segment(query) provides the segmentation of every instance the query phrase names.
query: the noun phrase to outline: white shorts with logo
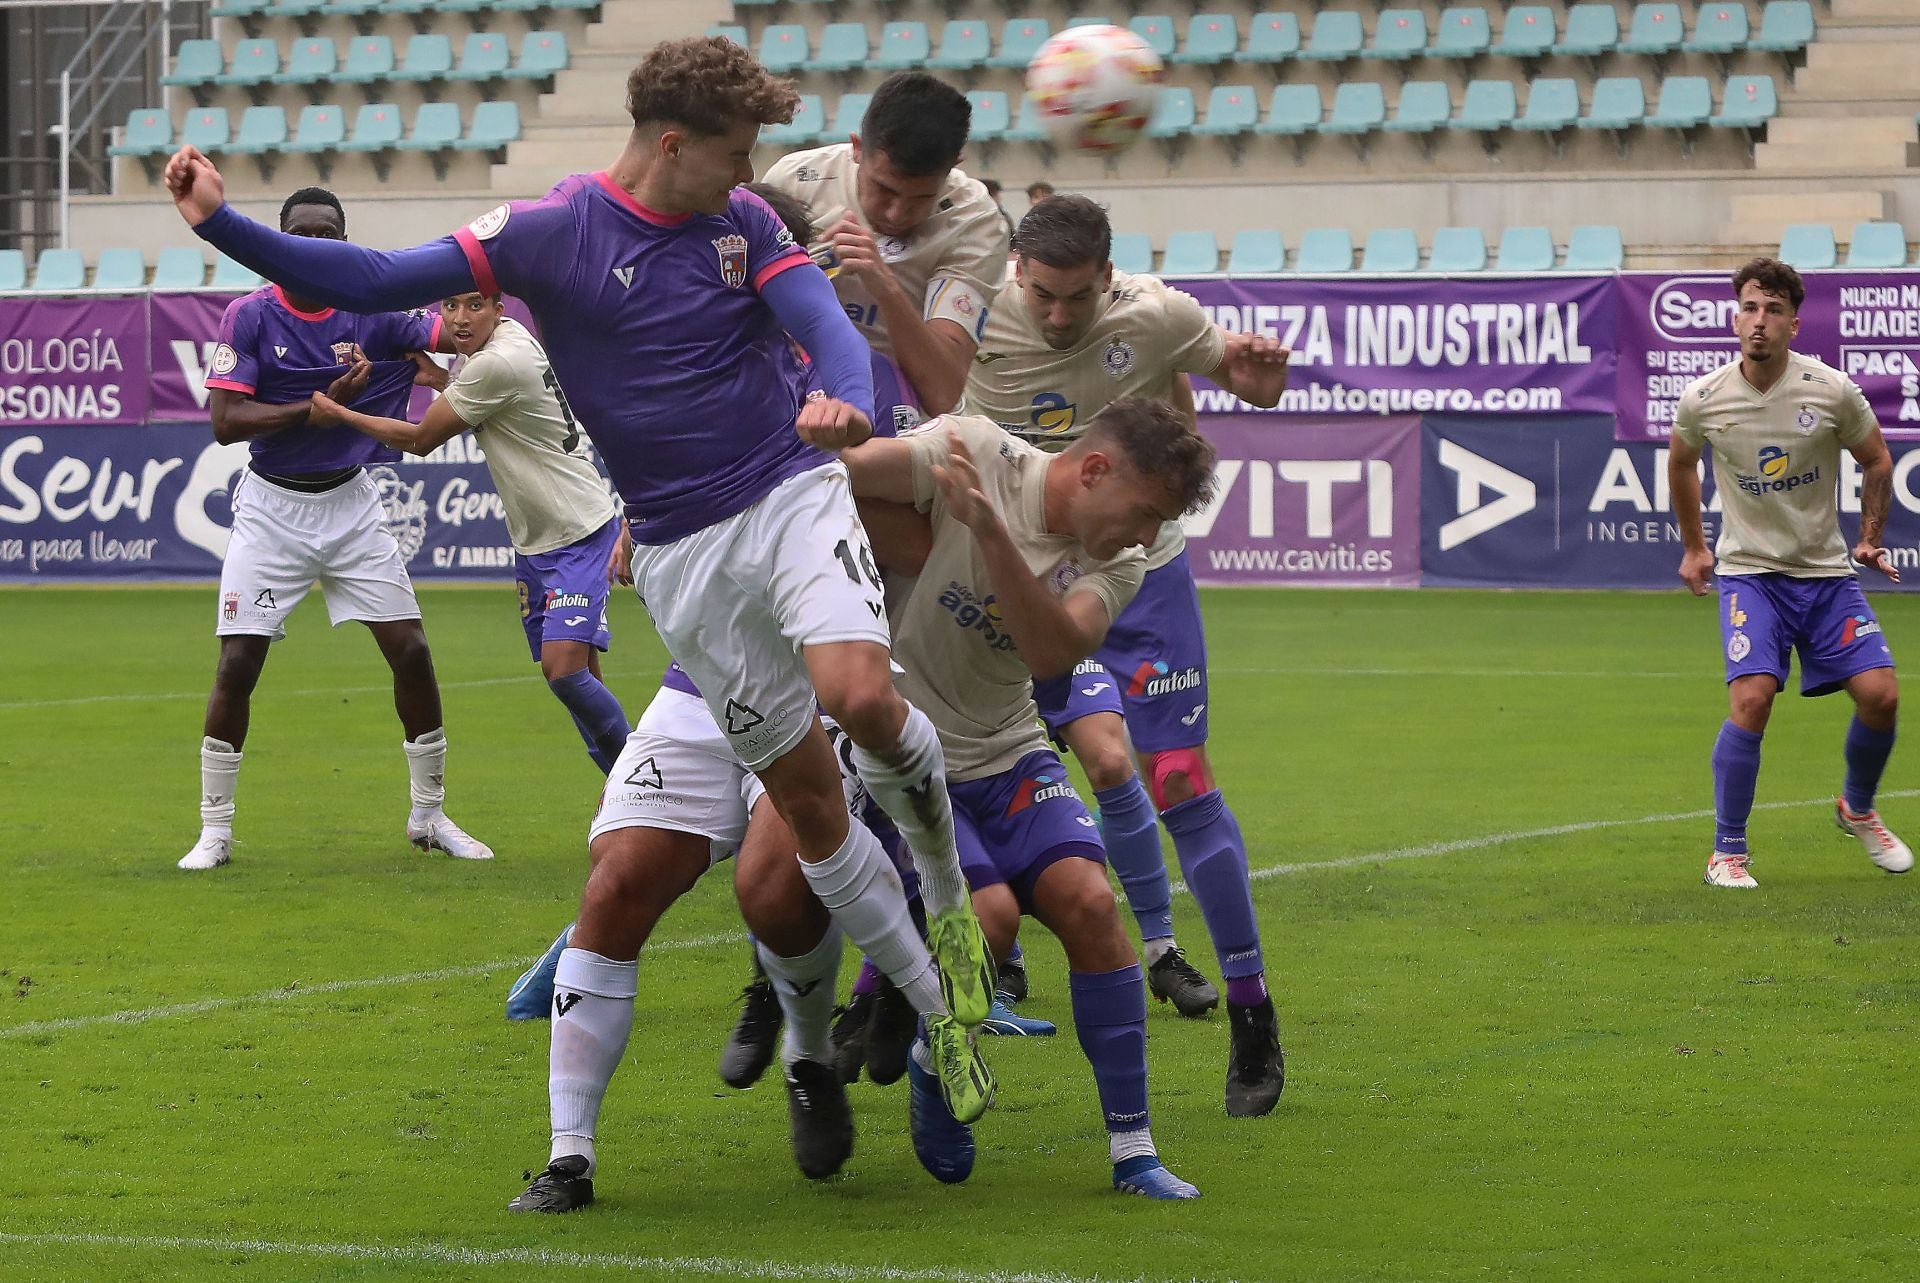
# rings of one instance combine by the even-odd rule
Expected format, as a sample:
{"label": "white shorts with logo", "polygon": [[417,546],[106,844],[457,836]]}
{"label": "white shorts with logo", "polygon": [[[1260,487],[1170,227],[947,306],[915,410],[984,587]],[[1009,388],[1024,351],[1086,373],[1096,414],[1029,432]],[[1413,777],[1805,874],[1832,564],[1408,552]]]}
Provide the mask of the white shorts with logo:
{"label": "white shorts with logo", "polygon": [[854,506],[845,465],[835,462],[791,478],[749,509],[670,544],[635,546],[633,573],[637,590],[668,649],[699,688],[737,757],[751,770],[760,769],[795,747],[813,721],[816,699],[801,652],[802,646],[863,640],[890,647],[880,577]]}
{"label": "white shorts with logo", "polygon": [[663,685],[656,694],[628,738],[610,774],[590,830],[590,842],[608,831],[638,827],[686,832],[710,839],[715,862],[735,853],[744,837],[750,813],[765,792],[759,780],[739,762],[702,698]]}
{"label": "white shorts with logo", "polygon": [[332,624],[418,619],[421,612],[397,541],[387,529],[375,485],[365,471],[334,489],[316,494],[281,488],[248,469],[242,471],[232,493],[233,525],[231,539],[223,565],[215,635],[263,635],[276,640],[285,637],[284,621],[317,582],[321,586]]}

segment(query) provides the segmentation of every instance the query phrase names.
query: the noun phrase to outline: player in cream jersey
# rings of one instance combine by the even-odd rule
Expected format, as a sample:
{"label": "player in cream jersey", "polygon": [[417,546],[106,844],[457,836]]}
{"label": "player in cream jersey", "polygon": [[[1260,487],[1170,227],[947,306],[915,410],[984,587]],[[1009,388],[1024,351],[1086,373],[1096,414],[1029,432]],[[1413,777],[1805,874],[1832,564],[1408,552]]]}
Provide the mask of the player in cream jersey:
{"label": "player in cream jersey", "polygon": [[[1105,844],[1138,923],[1152,992],[1192,1017],[1217,1007],[1219,992],[1186,959],[1174,939],[1170,888],[1155,817],[1164,821],[1215,946],[1227,982],[1231,1040],[1225,1102],[1231,1115],[1269,1113],[1281,1093],[1285,1072],[1253,908],[1244,841],[1215,781],[1205,749],[1208,730],[1206,655],[1198,600],[1180,526],[1170,521],[1148,549],[1143,588],[1093,655],[1069,677],[1035,683],[1041,716],[1082,762],[1098,799]],[[1104,209],[1082,196],[1058,196],[1036,203],[1016,230],[1016,282],[990,320],[966,388],[966,408],[1047,449],[1072,443],[1102,408],[1124,395],[1172,396],[1192,415],[1183,375],[1200,374],[1258,407],[1276,406],[1285,386],[1288,352],[1271,338],[1226,332],[1211,321],[1194,299],[1150,276],[1116,272],[1110,262],[1111,231]]]}
{"label": "player in cream jersey", "polygon": [[[1790,350],[1805,292],[1795,268],[1771,259],[1754,259],[1732,276],[1741,358],[1689,384],[1680,401],[1669,456],[1669,484],[1685,547],[1679,574],[1694,595],[1705,595],[1716,567],[1730,711],[1713,748],[1716,837],[1703,880],[1716,887],[1753,888],[1746,831],[1759,773],[1761,742],[1775,696],[1785,686],[1794,650],[1799,652],[1804,697],[1846,689],[1856,706],[1844,745],[1845,783],[1834,809],[1837,826],[1860,841],[1873,864],[1896,874],[1912,868],[1912,852],[1881,821],[1872,803],[1896,736],[1897,686],[1890,649],[1855,576],[1854,561],[1900,578],[1880,540],[1891,497],[1893,463],[1874,414],[1853,380],[1818,360]],[[1837,484],[1841,448],[1851,453],[1862,468],[1860,532],[1850,556],[1838,519]],[[1709,449],[1723,512],[1716,558],[1705,543],[1698,463]]]}
{"label": "player in cream jersey", "polygon": [[1009,246],[1005,222],[985,186],[958,169],[972,111],[964,94],[922,73],[899,73],[879,86],[852,141],[788,155],[772,167],[764,181],[800,199],[816,231],[808,250],[827,269],[846,312],[874,348],[894,360],[929,414],[946,413],[958,403],[976,345],[1004,279]]}
{"label": "player in cream jersey", "polygon": [[528,644],[552,691],[570,713],[593,761],[604,775],[620,755],[630,729],[619,702],[602,681],[597,657],[609,644],[606,606],[610,585],[609,569],[623,531],[606,483],[582,446],[582,434],[541,345],[524,326],[503,314],[500,296],[471,292],[443,300],[440,315],[462,359],[450,381],[435,365],[426,374],[444,389],[418,424],[356,413],[316,393],[310,419],[317,423],[339,423],[414,454],[427,454],[461,432],[471,430],[483,446],[514,547],[520,611]]}

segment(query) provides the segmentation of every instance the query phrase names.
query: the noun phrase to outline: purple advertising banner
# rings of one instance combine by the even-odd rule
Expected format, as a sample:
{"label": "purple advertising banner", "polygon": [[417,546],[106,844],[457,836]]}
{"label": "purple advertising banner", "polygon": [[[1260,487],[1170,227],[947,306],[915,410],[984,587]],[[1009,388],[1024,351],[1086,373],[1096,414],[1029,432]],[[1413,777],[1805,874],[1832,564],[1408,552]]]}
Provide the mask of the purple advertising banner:
{"label": "purple advertising banner", "polygon": [[100,297],[0,301],[0,429],[75,424],[129,424],[145,422],[150,412],[146,296]]}
{"label": "purple advertising banner", "polygon": [[1420,582],[1420,420],[1416,417],[1392,417],[1363,421],[1279,421],[1251,415],[1209,415],[1203,427],[1218,451],[1213,502],[1184,521],[1195,579],[1208,584],[1321,584],[1411,586]]}
{"label": "purple advertising banner", "polygon": [[155,422],[205,422],[208,393],[204,381],[225,309],[235,296],[229,293],[153,293],[150,316],[152,389],[151,419]]}
{"label": "purple advertising banner", "polygon": [[[1663,441],[1671,435],[1675,406],[1688,383],[1739,356],[1733,330],[1736,303],[1730,287],[1731,273],[1632,273],[1618,277],[1619,345],[1616,434],[1623,441]],[[1805,272],[1806,298],[1799,311],[1800,329],[1791,346],[1836,367],[1860,385],[1889,439],[1920,440],[1920,272]]]}
{"label": "purple advertising banner", "polygon": [[[1311,415],[1457,413],[1522,414],[1611,413],[1615,395],[1615,277],[1569,276],[1537,277],[1249,280],[1197,279],[1178,281],[1224,329],[1271,335],[1292,350],[1290,385],[1275,413]],[[1200,413],[1251,409],[1204,382],[1195,389]]]}

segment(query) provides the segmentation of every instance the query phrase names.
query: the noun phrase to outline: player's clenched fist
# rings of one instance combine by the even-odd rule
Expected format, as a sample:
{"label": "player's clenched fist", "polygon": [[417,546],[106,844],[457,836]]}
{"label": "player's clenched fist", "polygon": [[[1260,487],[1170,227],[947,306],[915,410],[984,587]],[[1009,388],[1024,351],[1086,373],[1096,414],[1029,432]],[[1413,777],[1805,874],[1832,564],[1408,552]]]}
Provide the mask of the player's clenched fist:
{"label": "player's clenched fist", "polygon": [[213,163],[195,147],[188,145],[179,149],[169,160],[165,170],[164,179],[179,211],[189,226],[196,226],[216,212],[224,202],[224,183]]}
{"label": "player's clenched fist", "polygon": [[1703,549],[1684,553],[1678,574],[1694,596],[1705,596],[1709,590],[1709,583],[1715,564],[1715,556],[1710,550]]}
{"label": "player's clenched fist", "polygon": [[887,269],[871,231],[850,215],[845,215],[829,231],[827,239],[842,270],[857,277],[866,277],[884,273]]}
{"label": "player's clenched fist", "polygon": [[859,445],[873,436],[872,424],[865,414],[849,403],[828,397],[817,397],[807,401],[801,408],[795,424],[797,433],[809,443],[823,450],[837,451]]}
{"label": "player's clenched fist", "polygon": [[999,515],[982,489],[978,471],[966,446],[956,441],[951,448],[946,466],[935,465],[932,471],[936,482],[940,485],[948,514],[976,533],[987,533],[999,524]]}

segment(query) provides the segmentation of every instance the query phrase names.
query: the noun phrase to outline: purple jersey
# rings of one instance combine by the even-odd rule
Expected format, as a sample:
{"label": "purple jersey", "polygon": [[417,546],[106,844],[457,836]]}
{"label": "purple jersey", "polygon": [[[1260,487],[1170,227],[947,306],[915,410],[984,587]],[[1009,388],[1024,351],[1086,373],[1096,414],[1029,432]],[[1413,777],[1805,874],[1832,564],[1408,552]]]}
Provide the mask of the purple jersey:
{"label": "purple jersey", "polygon": [[[278,286],[268,286],[231,302],[225,312],[205,386],[235,392],[271,406],[305,402],[314,391],[324,391],[347,370],[355,344],[376,364],[367,389],[351,408],[376,417],[405,418],[416,368],[405,356],[411,350],[431,351],[439,339],[440,316],[398,312],[355,314],[329,308],[313,313],[295,310]],[[251,461],[257,470],[275,475],[297,476],[398,459],[398,452],[344,425],[319,428],[303,425],[250,439]]]}
{"label": "purple jersey", "polygon": [[810,261],[762,199],[737,189],[725,215],[664,216],[640,205],[605,173],[567,177],[543,199],[503,205],[455,233],[481,293],[504,290],[523,299],[537,320],[555,373],[626,504],[635,540],[658,544],[676,540],[749,508],[786,479],[825,464],[828,457],[800,440],[793,427],[803,394],[784,328],[759,293],[767,280]]}
{"label": "purple jersey", "polygon": [[[871,354],[871,369],[874,386],[874,412],[871,420],[875,437],[893,437],[925,421],[927,417],[911,384],[886,355],[874,349]],[[818,367],[801,354],[796,357],[802,363],[805,393],[808,398],[825,394]]]}

